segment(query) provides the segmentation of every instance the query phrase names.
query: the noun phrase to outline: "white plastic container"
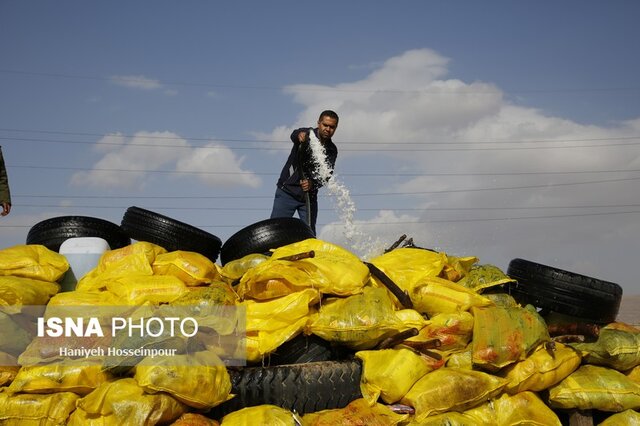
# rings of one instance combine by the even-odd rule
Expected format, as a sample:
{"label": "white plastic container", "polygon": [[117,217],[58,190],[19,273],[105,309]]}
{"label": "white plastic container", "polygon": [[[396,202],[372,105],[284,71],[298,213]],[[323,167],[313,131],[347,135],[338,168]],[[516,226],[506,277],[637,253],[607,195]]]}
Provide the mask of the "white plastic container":
{"label": "white plastic container", "polygon": [[65,256],[70,266],[61,283],[61,291],[73,291],[78,281],[87,273],[96,267],[102,254],[109,250],[110,247],[106,240],[96,237],[76,237],[65,240],[60,246],[59,253]]}

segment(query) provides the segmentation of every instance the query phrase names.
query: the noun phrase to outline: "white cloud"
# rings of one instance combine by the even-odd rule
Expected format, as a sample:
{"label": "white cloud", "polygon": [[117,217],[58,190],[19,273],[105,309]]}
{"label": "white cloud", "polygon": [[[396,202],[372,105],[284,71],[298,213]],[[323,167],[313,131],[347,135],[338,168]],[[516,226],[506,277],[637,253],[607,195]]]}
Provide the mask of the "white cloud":
{"label": "white cloud", "polygon": [[129,88],[144,90],[153,90],[160,89],[164,86],[158,80],[149,78],[142,75],[117,75],[110,77],[111,82],[117,85]]}
{"label": "white cloud", "polygon": [[[619,138],[638,137],[640,118],[606,126],[586,125],[507,101],[501,89],[491,82],[466,82],[448,76],[448,59],[431,50],[421,49],[407,52],[390,59],[362,80],[330,86],[297,84],[285,89],[302,108],[293,125],[276,127],[266,138],[287,139],[292,128],[314,125],[321,110],[329,108],[336,110],[342,119],[334,139],[340,152],[336,173],[389,173],[386,178],[351,179],[351,192],[413,193],[395,198],[395,212],[380,212],[367,223],[385,222],[384,225],[361,225],[365,233],[393,242],[401,233],[414,234],[415,244],[436,248],[459,255],[474,255],[503,267],[514,257],[528,257],[560,267],[593,265],[588,272],[605,279],[623,279],[621,263],[631,261],[640,231],[637,225],[638,213],[602,214],[621,212],[634,208],[614,207],[640,198],[640,187],[635,180],[612,182],[607,181],[638,177],[637,173],[620,173],[613,170],[637,169],[640,162],[637,146],[620,146]],[[335,224],[321,228],[320,237],[343,243],[345,230]],[[402,171],[423,176],[391,176]],[[409,208],[422,210],[405,215]]]}
{"label": "white cloud", "polygon": [[106,135],[94,144],[94,148],[97,152],[106,153],[104,152],[116,151],[122,149],[127,142],[127,137],[119,133],[112,133]]}
{"label": "white cloud", "polygon": [[[241,168],[242,158],[236,158],[234,154],[222,144],[211,143],[202,148],[191,146],[187,140],[172,132],[138,132],[132,137],[127,137],[117,134],[106,136],[96,143],[95,151],[105,154],[93,165],[92,170],[75,173],[70,180],[73,185],[94,188],[143,188],[158,176],[171,175],[179,179],[197,179],[213,187],[255,187],[261,182],[254,174]],[[213,174],[212,171],[223,171],[231,174]]]}
{"label": "white cloud", "polygon": [[397,213],[390,210],[380,210],[375,217],[368,220],[355,220],[349,224],[342,221],[336,221],[328,224],[319,229],[318,238],[340,245],[352,251],[365,259],[381,254],[404,234],[415,241],[432,241],[429,231],[420,222],[420,218],[410,215]]}
{"label": "white cloud", "polygon": [[[333,107],[342,118],[335,138],[342,159],[365,155],[372,164],[376,158],[401,160],[407,169],[439,173],[469,173],[601,170],[624,168],[633,161],[623,149],[590,148],[586,145],[605,145],[606,141],[589,142],[589,139],[637,135],[640,119],[609,128],[580,124],[564,118],[550,116],[539,110],[513,105],[504,99],[502,91],[493,84],[481,82],[466,83],[456,79],[446,79],[448,59],[429,49],[420,49],[406,52],[385,62],[382,67],[360,81],[332,86],[294,85],[285,89],[304,107],[295,124],[289,127],[279,126],[268,137],[276,140],[286,138],[293,128],[303,125],[314,125],[320,110]],[[487,177],[469,176],[464,178],[425,177],[403,182],[397,188],[427,184],[442,188],[486,186]]]}
{"label": "white cloud", "polygon": [[239,158],[227,147],[218,143],[210,143],[203,147],[191,150],[188,154],[179,159],[176,166],[176,171],[181,172],[199,172],[198,179],[209,186],[228,187],[234,187],[241,186],[255,188],[261,186],[261,179],[253,173],[242,168],[243,158]]}

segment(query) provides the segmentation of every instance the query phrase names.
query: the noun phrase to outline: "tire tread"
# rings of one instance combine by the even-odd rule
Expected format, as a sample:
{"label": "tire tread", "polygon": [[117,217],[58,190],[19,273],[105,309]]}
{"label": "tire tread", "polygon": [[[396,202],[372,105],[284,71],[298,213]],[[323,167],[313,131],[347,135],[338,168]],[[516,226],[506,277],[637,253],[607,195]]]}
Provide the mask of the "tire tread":
{"label": "tire tread", "polygon": [[523,303],[596,322],[606,323],[615,321],[619,308],[622,296],[622,289],[618,284],[579,274],[527,260],[516,258],[509,263],[507,274],[517,282],[507,285],[507,290],[518,302]]}

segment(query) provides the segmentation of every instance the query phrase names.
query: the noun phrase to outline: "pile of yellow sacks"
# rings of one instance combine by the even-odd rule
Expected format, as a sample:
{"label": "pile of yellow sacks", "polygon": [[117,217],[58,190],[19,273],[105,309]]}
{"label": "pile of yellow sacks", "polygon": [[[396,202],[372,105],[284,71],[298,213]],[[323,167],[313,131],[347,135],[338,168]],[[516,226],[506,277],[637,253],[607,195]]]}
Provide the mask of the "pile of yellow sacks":
{"label": "pile of yellow sacks", "polygon": [[[370,273],[366,264],[344,248],[314,238],[277,248],[269,257],[256,254],[219,266],[197,253],[166,250],[144,241],[104,253],[97,267],[79,280],[75,291],[60,293],[57,283],[69,267],[64,257],[41,246],[17,246],[0,251],[0,322],[19,331],[21,326],[10,321],[27,305],[42,305],[48,309],[70,306],[182,306],[204,302],[237,307],[245,314],[246,337],[242,346],[248,361],[258,363],[299,333],[311,334],[353,349],[364,366],[360,385],[362,397],[341,408],[302,415],[271,405],[244,408],[219,419],[221,425],[471,425],[562,424],[557,413],[567,410],[597,410],[611,413],[603,425],[640,425],[640,329],[616,322],[603,328],[596,343],[563,344],[550,338],[545,320],[530,306],[519,306],[510,296],[493,290],[512,280],[492,265],[479,265],[476,257],[459,258],[416,248],[399,248],[369,260],[410,296],[413,307],[407,308]],[[0,393],[0,425],[151,425],[155,424],[198,425],[220,424],[200,414],[232,398],[230,378],[223,364],[211,367],[210,358],[237,356],[209,346],[175,366],[142,360],[127,377],[115,377],[98,364],[74,363],[25,365],[42,355],[41,341],[21,339],[0,343]],[[418,334],[390,348],[377,349],[381,342],[413,327]],[[400,413],[396,405],[411,407],[410,413]],[[299,258],[295,255],[311,252],[315,255]]]}

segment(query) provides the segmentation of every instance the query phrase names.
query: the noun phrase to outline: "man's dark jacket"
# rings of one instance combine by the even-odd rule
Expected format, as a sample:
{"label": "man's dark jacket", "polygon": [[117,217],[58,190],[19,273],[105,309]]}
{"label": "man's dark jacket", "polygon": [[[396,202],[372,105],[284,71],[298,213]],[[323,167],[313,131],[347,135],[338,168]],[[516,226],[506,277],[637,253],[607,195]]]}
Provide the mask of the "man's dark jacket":
{"label": "man's dark jacket", "polygon": [[1,148],[0,146],[0,203],[7,202],[5,203],[11,204],[11,199],[10,192],[6,170]]}
{"label": "man's dark jacket", "polygon": [[[314,162],[308,134],[305,142],[301,143],[298,142],[298,136],[301,131],[309,132],[311,129],[318,137],[318,128],[313,129],[309,128],[300,128],[292,131],[291,138],[293,145],[291,151],[278,179],[277,186],[301,202],[304,202],[305,196],[300,184],[301,177],[299,167],[301,162],[305,177],[312,181],[312,188],[309,192],[310,197],[315,198],[319,189],[327,182],[318,176],[316,164]],[[330,139],[323,142],[323,146],[326,153],[326,161],[333,172],[338,152],[336,145]]]}

